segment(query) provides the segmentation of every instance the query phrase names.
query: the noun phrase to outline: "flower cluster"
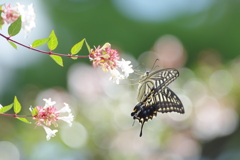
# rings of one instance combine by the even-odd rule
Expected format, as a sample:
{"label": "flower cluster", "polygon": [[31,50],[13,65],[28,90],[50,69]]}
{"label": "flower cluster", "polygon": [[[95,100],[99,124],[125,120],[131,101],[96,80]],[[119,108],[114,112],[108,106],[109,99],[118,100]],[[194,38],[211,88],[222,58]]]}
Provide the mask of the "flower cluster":
{"label": "flower cluster", "polygon": [[[33,119],[36,120],[36,126],[42,126],[46,132],[47,134],[46,138],[48,139],[46,140],[50,140],[51,137],[54,137],[56,132],[58,132],[58,130],[52,130],[49,128],[52,124],[56,127],[58,126],[56,122],[58,120],[62,120],[68,123],[70,127],[72,125],[73,117],[74,117],[72,114],[68,104],[64,103],[65,106],[61,109],[57,111],[57,109],[53,106],[57,103],[55,101],[51,101],[51,98],[47,99],[42,99],[45,101],[45,105],[44,107],[40,106],[38,106],[33,109],[30,108],[31,111],[33,115]],[[60,117],[60,113],[68,113],[68,116],[64,116]]]}
{"label": "flower cluster", "polygon": [[91,61],[93,61],[93,66],[95,67],[100,66],[104,72],[108,72],[106,71],[111,70],[115,68],[116,68],[117,64],[117,60],[120,58],[119,55],[116,50],[112,49],[111,50],[111,45],[108,43],[107,43],[102,47],[98,46],[94,51],[92,48],[91,52],[89,56]]}
{"label": "flower cluster", "polygon": [[20,15],[17,9],[17,7],[11,7],[10,3],[9,5],[5,5],[3,10],[2,11],[3,14],[2,15],[3,22],[6,22],[8,24],[12,23],[17,20],[17,19]]}
{"label": "flower cluster", "polygon": [[[127,78],[129,75],[129,73],[133,73],[132,65],[129,64],[132,62],[128,61],[125,61],[123,58],[121,61],[117,61],[120,59],[119,55],[117,51],[113,49],[111,49],[111,44],[107,43],[103,45],[103,47],[98,46],[97,48],[91,50],[91,52],[89,56],[90,60],[93,61],[93,66],[96,67],[100,66],[104,72],[106,72],[110,71],[111,75],[110,80],[112,80],[118,84],[119,84],[119,80]],[[118,70],[120,68],[122,73]]]}
{"label": "flower cluster", "polygon": [[2,13],[1,17],[4,23],[10,24],[14,22],[18,19],[19,16],[21,16],[22,24],[22,29],[26,32],[25,37],[27,37],[28,33],[31,32],[32,28],[36,27],[35,22],[36,15],[33,8],[33,4],[28,5],[28,9],[27,10],[23,9],[26,7],[18,2],[17,5],[12,7],[9,3],[9,5],[4,5],[2,9]]}

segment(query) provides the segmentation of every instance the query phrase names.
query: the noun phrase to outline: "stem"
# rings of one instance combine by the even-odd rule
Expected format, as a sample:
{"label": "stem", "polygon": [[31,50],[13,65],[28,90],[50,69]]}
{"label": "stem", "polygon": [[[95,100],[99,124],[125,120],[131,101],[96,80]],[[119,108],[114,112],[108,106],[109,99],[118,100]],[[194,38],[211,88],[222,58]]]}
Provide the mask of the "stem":
{"label": "stem", "polygon": [[14,118],[19,117],[34,117],[31,115],[20,115],[12,114],[8,114],[0,113],[0,115],[12,117],[16,117]]}
{"label": "stem", "polygon": [[67,55],[55,53],[51,52],[52,51],[48,52],[44,51],[33,48],[25,45],[21,43],[11,39],[11,38],[4,35],[0,33],[0,36],[4,37],[7,41],[10,41],[17,44],[29,49],[35,51],[46,54],[51,55],[56,55],[64,57],[73,57],[84,58],[88,58],[88,56],[81,56]]}

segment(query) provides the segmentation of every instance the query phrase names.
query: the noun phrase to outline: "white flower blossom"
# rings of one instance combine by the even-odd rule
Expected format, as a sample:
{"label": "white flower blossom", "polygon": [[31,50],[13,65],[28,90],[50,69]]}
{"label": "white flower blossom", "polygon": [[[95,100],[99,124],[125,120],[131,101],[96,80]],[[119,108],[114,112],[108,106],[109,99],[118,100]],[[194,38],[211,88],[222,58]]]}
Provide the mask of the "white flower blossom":
{"label": "white flower blossom", "polygon": [[33,4],[28,5],[28,10],[24,10],[25,6],[19,3],[17,3],[17,10],[22,17],[21,16],[22,22],[22,28],[25,32],[25,38],[27,37],[30,32],[31,32],[32,28],[36,27],[35,21],[36,15],[33,8]]}
{"label": "white flower blossom", "polygon": [[62,120],[68,123],[71,128],[72,124],[72,122],[74,117],[71,113],[67,116],[58,117],[59,120]]}
{"label": "white flower blossom", "polygon": [[125,76],[126,79],[129,75],[129,73],[133,73],[134,72],[132,68],[132,65],[130,65],[131,63],[131,61],[125,61],[122,57],[122,61],[117,61],[117,65],[122,69],[122,72],[124,72]]}
{"label": "white flower blossom", "polygon": [[51,100],[51,98],[47,99],[43,99],[45,102],[45,106],[42,108],[47,108],[52,106],[56,104],[56,102]]}
{"label": "white flower blossom", "polygon": [[[50,138],[55,136],[55,133],[59,130],[52,130],[49,128],[52,124],[56,127],[58,126],[57,122],[58,120],[62,120],[68,123],[70,127],[71,125],[72,127],[72,122],[74,117],[68,104],[66,103],[63,104],[65,105],[62,109],[58,110],[53,106],[57,103],[56,102],[51,100],[51,98],[48,99],[42,99],[46,102],[45,103],[44,107],[40,106],[35,107],[37,111],[36,110],[36,115],[33,115],[33,119],[36,120],[36,126],[42,126],[46,132],[47,134],[47,140],[51,139]],[[60,114],[63,113],[68,113],[68,115],[66,116]],[[32,111],[33,111],[33,109],[29,109]]]}
{"label": "white flower blossom", "polygon": [[57,130],[51,130],[50,128],[43,125],[42,126],[44,129],[47,135],[46,138],[49,142],[50,138],[56,136],[56,134],[55,133],[59,131]]}
{"label": "white flower blossom", "polygon": [[60,120],[62,120],[68,123],[70,127],[71,125],[72,127],[72,122],[74,117],[71,112],[71,110],[68,104],[66,103],[64,103],[65,107],[64,107],[55,113],[64,113],[66,112],[70,115],[67,116],[63,116],[57,118]]}
{"label": "white flower blossom", "polygon": [[66,112],[71,113],[71,110],[68,104],[66,103],[64,103],[65,106],[55,113],[62,113]]}
{"label": "white flower blossom", "polygon": [[124,75],[121,74],[118,70],[114,68],[115,69],[109,70],[111,74],[110,80],[114,80],[112,81],[117,83],[115,84],[119,84],[119,80],[124,79]]}
{"label": "white flower blossom", "polygon": [[[129,75],[129,74],[134,72],[132,68],[132,65],[130,65],[131,61],[125,61],[122,57],[122,60],[121,61],[117,61],[117,68],[112,69],[113,70],[110,70],[111,75],[110,80],[114,80],[112,81],[117,83],[115,84],[119,84],[119,80],[126,79]],[[118,68],[120,68],[122,73],[121,74],[119,70],[117,70],[117,69]]]}

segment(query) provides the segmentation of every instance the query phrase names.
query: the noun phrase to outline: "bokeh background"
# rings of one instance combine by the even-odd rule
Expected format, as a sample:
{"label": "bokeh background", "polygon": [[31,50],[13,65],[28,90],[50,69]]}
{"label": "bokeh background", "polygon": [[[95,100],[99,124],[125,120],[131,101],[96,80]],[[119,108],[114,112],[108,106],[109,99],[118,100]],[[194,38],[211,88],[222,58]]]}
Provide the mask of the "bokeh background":
{"label": "bokeh background", "polygon": [[[24,32],[12,38],[25,44],[30,44],[37,39],[46,38],[53,29],[59,40],[59,46],[55,52],[65,54],[69,53],[71,47],[85,37],[91,47],[110,42],[113,48],[117,49],[123,58],[132,62],[134,68],[142,73],[152,68],[154,61],[158,59],[155,69],[172,67],[180,70],[180,77],[169,86],[182,100],[186,112],[183,116],[176,113],[160,114],[144,126],[143,137],[139,137],[140,126],[137,122],[132,126],[133,121],[130,115],[136,103],[138,74],[132,74],[129,80],[123,81],[121,85],[113,84],[109,79],[110,75],[92,67],[88,58],[75,60],[64,58],[64,68],[60,67],[47,55],[28,50],[19,46],[17,50],[13,49],[4,38],[0,38],[0,103],[5,106],[13,102],[13,96],[17,96],[23,107],[21,114],[30,114],[28,106],[44,105],[43,98],[50,98],[57,102],[57,107],[62,107],[64,102],[69,103],[75,117],[73,125],[70,129],[64,122],[59,124],[57,136],[46,142],[44,130],[40,127],[34,128],[34,120],[32,125],[28,125],[10,117],[0,116],[0,159],[7,160],[44,160],[58,159],[63,160],[120,160],[124,159],[129,160],[234,160],[240,159],[240,128],[239,124],[240,88],[240,0],[234,0],[120,0],[67,0],[35,1],[27,0],[20,2],[26,5],[33,3],[37,16],[36,25],[29,37],[24,39]],[[15,5],[17,1],[10,0],[1,2]],[[86,46],[79,54],[87,56]],[[7,25],[0,31],[7,36]],[[47,51],[46,47],[39,48]]]}

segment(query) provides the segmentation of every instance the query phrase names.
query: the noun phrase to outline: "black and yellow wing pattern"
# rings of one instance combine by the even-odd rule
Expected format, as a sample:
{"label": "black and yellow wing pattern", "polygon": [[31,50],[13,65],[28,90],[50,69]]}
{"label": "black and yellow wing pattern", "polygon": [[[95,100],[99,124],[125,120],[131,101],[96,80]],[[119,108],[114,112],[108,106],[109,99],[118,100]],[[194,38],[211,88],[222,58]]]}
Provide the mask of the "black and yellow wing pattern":
{"label": "black and yellow wing pattern", "polygon": [[170,69],[164,69],[160,70],[150,73],[151,72],[147,72],[142,76],[140,77],[138,89],[138,96],[137,98],[139,102],[137,104],[134,108],[133,113],[132,111],[131,115],[135,121],[136,118],[140,123],[141,125],[140,138],[142,135],[142,131],[144,123],[156,116],[157,116],[157,112],[165,113],[172,112],[176,112],[182,114],[185,112],[181,101],[175,93],[170,89],[167,86],[179,76],[179,72],[175,69],[168,68]]}

